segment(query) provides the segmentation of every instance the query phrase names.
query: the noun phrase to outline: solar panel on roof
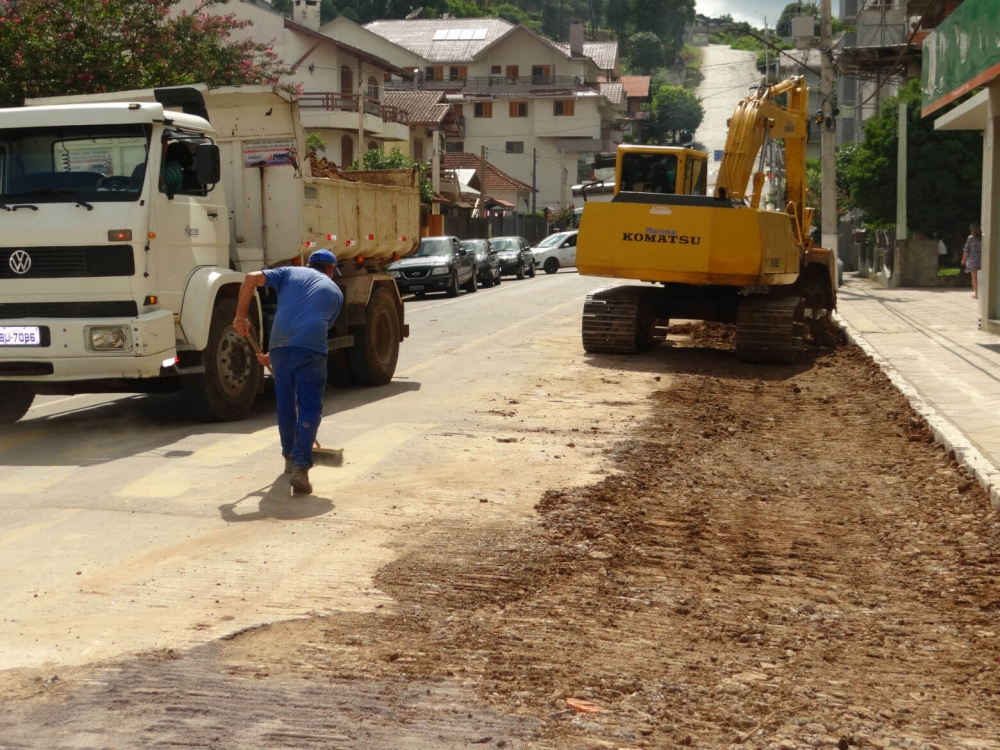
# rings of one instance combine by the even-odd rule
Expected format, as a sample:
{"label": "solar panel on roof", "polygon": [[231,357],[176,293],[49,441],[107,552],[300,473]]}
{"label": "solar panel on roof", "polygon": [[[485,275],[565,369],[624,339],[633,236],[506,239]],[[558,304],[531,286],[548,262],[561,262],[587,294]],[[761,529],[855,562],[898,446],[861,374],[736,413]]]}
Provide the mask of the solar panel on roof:
{"label": "solar panel on roof", "polygon": [[448,31],[444,29],[436,31],[433,38],[433,41],[441,41],[447,38]]}
{"label": "solar panel on roof", "polygon": [[447,40],[451,41],[456,40],[460,40],[461,34],[462,29],[452,29],[447,31]]}
{"label": "solar panel on roof", "polygon": [[474,28],[473,40],[485,40],[487,35],[487,29],[483,28]]}
{"label": "solar panel on roof", "polygon": [[474,29],[470,28],[461,30],[460,39],[463,40],[472,40],[474,37]]}

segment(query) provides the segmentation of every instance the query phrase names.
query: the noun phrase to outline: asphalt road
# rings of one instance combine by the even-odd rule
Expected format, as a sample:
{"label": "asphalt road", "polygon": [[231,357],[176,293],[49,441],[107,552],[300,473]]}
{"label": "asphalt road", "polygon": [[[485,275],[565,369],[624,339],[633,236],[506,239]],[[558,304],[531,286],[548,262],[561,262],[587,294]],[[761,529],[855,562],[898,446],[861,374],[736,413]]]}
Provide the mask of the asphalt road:
{"label": "asphalt road", "polygon": [[695,140],[705,145],[709,155],[709,169],[708,192],[713,192],[720,164],[714,157],[715,151],[724,150],[728,129],[727,123],[739,101],[746,95],[748,87],[759,82],[763,78],[756,68],[756,53],[731,49],[721,45],[709,45],[703,49],[702,73],[704,77],[696,92],[701,99],[705,112],[702,124],[695,135]]}
{"label": "asphalt road", "polygon": [[395,380],[382,388],[328,390],[320,442],[345,447],[345,466],[313,469],[314,495],[293,499],[282,466],[271,394],[262,397],[251,420],[215,426],[191,423],[178,396],[93,396],[40,398],[24,420],[0,434],[0,567],[5,581],[0,594],[0,669],[80,665],[145,651],[192,646],[261,623],[335,611],[366,611],[390,600],[371,586],[371,575],[396,554],[388,543],[394,531],[434,519],[484,513],[529,514],[543,487],[582,481],[595,462],[552,455],[541,445],[498,443],[506,419],[522,422],[531,411],[559,401],[557,419],[582,419],[590,407],[577,400],[587,380],[600,384],[603,371],[589,364],[579,343],[580,312],[585,294],[602,283],[566,270],[451,299],[435,296],[405,305],[412,336],[403,344]]}

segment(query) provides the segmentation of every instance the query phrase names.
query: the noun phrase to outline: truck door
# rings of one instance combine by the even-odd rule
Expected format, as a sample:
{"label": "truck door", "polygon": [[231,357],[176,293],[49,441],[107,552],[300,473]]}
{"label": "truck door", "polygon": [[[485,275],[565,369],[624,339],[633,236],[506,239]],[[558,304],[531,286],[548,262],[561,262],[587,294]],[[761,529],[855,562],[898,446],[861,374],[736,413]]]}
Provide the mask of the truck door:
{"label": "truck door", "polygon": [[204,266],[228,266],[229,225],[224,193],[221,186],[200,184],[194,165],[194,153],[197,145],[212,143],[209,139],[177,134],[163,140],[158,177],[153,177],[151,233],[155,235],[150,246],[155,249],[155,263],[160,308],[180,312],[187,280],[196,268]]}

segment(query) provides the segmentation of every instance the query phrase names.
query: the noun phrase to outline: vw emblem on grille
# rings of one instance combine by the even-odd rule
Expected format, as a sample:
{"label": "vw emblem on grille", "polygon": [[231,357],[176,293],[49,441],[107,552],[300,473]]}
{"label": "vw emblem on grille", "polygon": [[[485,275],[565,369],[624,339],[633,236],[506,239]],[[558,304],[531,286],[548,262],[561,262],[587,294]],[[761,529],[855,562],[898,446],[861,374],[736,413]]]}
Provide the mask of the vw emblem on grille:
{"label": "vw emblem on grille", "polygon": [[8,264],[12,271],[19,275],[24,275],[30,270],[32,263],[30,255],[24,250],[18,249],[13,252],[10,256]]}

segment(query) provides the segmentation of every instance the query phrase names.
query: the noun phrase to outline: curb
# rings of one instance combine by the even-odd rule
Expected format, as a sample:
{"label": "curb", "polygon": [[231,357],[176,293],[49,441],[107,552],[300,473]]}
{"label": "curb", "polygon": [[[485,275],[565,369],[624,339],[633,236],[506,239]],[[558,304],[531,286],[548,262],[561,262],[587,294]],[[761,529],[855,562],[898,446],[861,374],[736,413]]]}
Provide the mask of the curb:
{"label": "curb", "polygon": [[1000,510],[1000,470],[974,446],[968,438],[933,406],[929,404],[895,367],[885,359],[838,313],[834,312],[832,317],[845,333],[849,341],[863,350],[879,367],[897,389],[909,402],[914,411],[925,420],[935,439],[949,451],[953,451],[956,459],[978,482],[989,495],[991,508]]}

